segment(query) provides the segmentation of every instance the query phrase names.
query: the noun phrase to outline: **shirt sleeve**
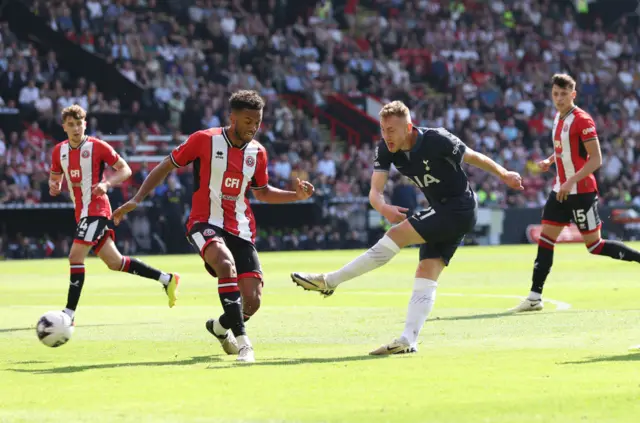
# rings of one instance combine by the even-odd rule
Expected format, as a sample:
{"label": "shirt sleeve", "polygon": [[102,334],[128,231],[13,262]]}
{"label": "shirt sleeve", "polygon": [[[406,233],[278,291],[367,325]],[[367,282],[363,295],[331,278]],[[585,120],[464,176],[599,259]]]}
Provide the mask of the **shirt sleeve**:
{"label": "shirt sleeve", "polygon": [[179,168],[187,165],[194,161],[198,156],[199,147],[201,146],[202,137],[201,133],[197,132],[188,137],[187,140],[175,148],[170,154],[170,158],[175,167]]}
{"label": "shirt sleeve", "polygon": [[438,134],[435,138],[435,142],[443,156],[453,159],[455,163],[460,164],[462,163],[467,147],[461,139],[444,128],[437,128],[436,131]]}
{"label": "shirt sleeve", "polygon": [[587,115],[580,118],[576,123],[579,136],[580,140],[584,143],[594,140],[598,138],[598,136],[595,123],[591,117]]}
{"label": "shirt sleeve", "polygon": [[63,172],[60,159],[60,144],[58,144],[53,148],[52,152],[52,156],[51,167],[50,172],[54,174],[62,174]]}
{"label": "shirt sleeve", "polygon": [[100,149],[100,154],[101,160],[105,162],[108,166],[112,167],[117,163],[120,158],[119,154],[115,150],[111,145],[101,140],[96,144]]}
{"label": "shirt sleeve", "polygon": [[374,171],[381,172],[389,172],[392,162],[392,153],[388,149],[386,143],[382,139],[375,148],[374,155]]}
{"label": "shirt sleeve", "polygon": [[268,158],[267,153],[263,146],[258,150],[257,157],[256,170],[252,179],[252,189],[261,189],[265,188],[268,184],[269,180],[268,175]]}

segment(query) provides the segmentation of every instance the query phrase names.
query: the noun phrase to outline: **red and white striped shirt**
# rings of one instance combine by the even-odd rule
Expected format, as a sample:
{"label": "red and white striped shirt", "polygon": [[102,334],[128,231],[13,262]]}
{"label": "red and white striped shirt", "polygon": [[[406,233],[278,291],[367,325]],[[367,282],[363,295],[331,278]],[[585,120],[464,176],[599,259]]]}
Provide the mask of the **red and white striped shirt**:
{"label": "red and white striped shirt", "polygon": [[256,235],[256,222],[246,194],[247,188],[258,189],[266,187],[268,183],[267,154],[263,146],[254,140],[239,148],[232,144],[223,128],[212,128],[194,133],[171,153],[170,157],[175,167],[182,167],[194,162],[194,192],[192,198],[192,208],[187,225],[189,231],[195,223],[206,222],[240,238],[253,243]]}
{"label": "red and white striped shirt", "polygon": [[[585,111],[576,106],[563,116],[558,112],[555,117],[553,125],[553,137],[557,174],[553,190],[557,193],[561,185],[583,168],[588,159],[588,154],[584,146],[585,142],[594,140],[598,137],[595,124],[591,116]],[[591,174],[575,184],[570,194],[598,192],[595,175]]]}
{"label": "red and white striped shirt", "polygon": [[88,216],[98,216],[111,218],[111,206],[107,195],[96,196],[92,195],[92,185],[104,181],[103,173],[105,168],[105,164],[111,167],[121,158],[110,145],[99,139],[91,137],[86,137],[77,148],[72,148],[67,139],[55,146],[52,153],[52,159],[51,172],[55,174],[64,174],[71,198],[74,203],[76,221]]}

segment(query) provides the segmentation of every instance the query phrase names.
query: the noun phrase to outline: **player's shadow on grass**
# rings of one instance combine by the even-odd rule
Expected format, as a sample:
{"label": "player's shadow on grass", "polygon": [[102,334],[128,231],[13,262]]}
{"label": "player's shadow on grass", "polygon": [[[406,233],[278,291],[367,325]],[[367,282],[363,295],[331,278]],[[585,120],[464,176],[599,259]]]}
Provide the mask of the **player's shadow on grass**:
{"label": "player's shadow on grass", "polygon": [[88,370],[111,369],[133,367],[152,367],[175,366],[185,366],[222,360],[220,357],[206,355],[208,356],[197,356],[182,360],[139,362],[122,362],[98,364],[79,365],[73,366],[56,367],[47,369],[39,369],[35,370],[29,369],[14,369],[10,368],[5,370],[22,373],[43,374],[58,374],[82,372]]}
{"label": "player's shadow on grass", "polygon": [[590,364],[606,362],[617,362],[636,361],[640,361],[640,352],[629,352],[628,354],[624,354],[611,356],[602,356],[594,357],[581,361],[567,362],[559,363],[564,365],[575,364]]}
{"label": "player's shadow on grass", "polygon": [[[279,358],[263,359],[251,364],[233,362],[217,365],[208,366],[207,369],[216,369],[229,368],[229,364],[241,366],[284,366],[308,364],[337,363],[373,360],[378,360],[388,356],[381,356],[359,355],[357,356],[334,357],[318,358]],[[414,354],[407,354],[397,356],[408,357]]]}

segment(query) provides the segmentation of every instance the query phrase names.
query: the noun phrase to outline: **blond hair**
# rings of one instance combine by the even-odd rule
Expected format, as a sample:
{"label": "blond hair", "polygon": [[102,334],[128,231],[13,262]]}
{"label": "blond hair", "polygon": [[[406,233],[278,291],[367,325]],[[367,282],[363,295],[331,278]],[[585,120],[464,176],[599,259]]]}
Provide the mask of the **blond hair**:
{"label": "blond hair", "polygon": [[411,117],[409,108],[401,101],[394,101],[383,106],[379,113],[380,118],[384,118],[393,116],[402,117],[406,117],[411,122]]}

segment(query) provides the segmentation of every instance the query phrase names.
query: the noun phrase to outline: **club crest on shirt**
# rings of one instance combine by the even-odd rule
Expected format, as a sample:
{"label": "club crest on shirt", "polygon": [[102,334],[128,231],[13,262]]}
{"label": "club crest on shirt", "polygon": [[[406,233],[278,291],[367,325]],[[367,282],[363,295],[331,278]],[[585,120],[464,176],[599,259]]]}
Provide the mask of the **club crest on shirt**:
{"label": "club crest on shirt", "polygon": [[249,167],[253,167],[255,164],[255,160],[252,156],[248,156],[247,158],[246,156],[245,164]]}
{"label": "club crest on shirt", "polygon": [[90,152],[86,150],[84,151],[83,151],[81,155],[83,159],[84,157],[85,159],[90,157]]}
{"label": "club crest on shirt", "polygon": [[569,124],[567,123],[565,123],[563,128],[563,132],[565,132],[565,133],[569,131]]}

